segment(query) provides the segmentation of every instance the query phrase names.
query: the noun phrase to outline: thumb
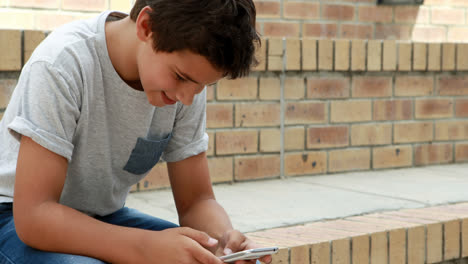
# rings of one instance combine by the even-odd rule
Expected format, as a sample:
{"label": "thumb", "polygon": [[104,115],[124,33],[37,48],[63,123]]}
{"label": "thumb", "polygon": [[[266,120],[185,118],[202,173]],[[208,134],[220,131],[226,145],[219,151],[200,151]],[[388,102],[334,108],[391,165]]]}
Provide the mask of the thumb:
{"label": "thumb", "polygon": [[190,228],[186,227],[184,227],[180,229],[181,233],[181,234],[186,236],[197,242],[201,245],[205,247],[213,247],[217,245],[219,241],[209,236],[207,233]]}

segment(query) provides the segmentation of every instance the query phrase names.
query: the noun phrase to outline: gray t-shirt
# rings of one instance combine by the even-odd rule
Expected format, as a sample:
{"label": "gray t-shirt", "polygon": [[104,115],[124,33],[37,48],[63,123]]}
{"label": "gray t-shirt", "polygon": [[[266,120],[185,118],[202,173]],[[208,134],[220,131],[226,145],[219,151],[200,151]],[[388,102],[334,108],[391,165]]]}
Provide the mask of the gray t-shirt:
{"label": "gray t-shirt", "polygon": [[[21,134],[30,137],[36,142],[47,149],[68,159],[68,169],[60,203],[92,215],[107,215],[121,208],[131,187],[143,178],[161,157],[168,162],[179,161],[207,150],[209,136],[205,133],[206,117],[206,89],[195,97],[192,106],[185,106],[179,102],[165,107],[155,107],[148,103],[145,93],[131,88],[119,77],[112,64],[108,54],[105,35],[105,22],[109,15],[122,17],[126,14],[107,11],[95,18],[71,23],[56,30],[41,43],[23,69],[19,80],[3,118],[0,123],[0,202],[12,202],[16,166]],[[36,181],[34,174],[28,176],[31,185]]]}

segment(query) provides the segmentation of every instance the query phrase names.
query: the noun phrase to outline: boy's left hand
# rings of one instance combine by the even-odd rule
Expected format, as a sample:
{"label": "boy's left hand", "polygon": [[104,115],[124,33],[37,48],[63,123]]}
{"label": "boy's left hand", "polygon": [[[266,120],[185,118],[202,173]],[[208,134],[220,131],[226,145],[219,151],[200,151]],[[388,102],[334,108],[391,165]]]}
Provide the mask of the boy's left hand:
{"label": "boy's left hand", "polygon": [[[215,255],[221,256],[226,255],[245,250],[250,249],[259,248],[261,247],[249,239],[242,233],[236,230],[231,230],[226,232],[220,240],[218,249]],[[251,264],[251,263],[255,264],[257,260],[239,260],[234,263],[237,264]],[[259,259],[261,261],[268,264],[271,263],[272,259],[271,255],[265,256]]]}

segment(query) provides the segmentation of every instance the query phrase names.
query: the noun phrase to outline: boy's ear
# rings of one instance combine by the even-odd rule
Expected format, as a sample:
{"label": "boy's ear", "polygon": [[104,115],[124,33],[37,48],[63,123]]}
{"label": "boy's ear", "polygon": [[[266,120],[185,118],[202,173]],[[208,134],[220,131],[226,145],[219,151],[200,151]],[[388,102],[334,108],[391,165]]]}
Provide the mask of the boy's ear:
{"label": "boy's ear", "polygon": [[140,40],[144,42],[148,41],[151,37],[152,33],[150,25],[150,15],[147,13],[152,11],[151,7],[147,6],[143,8],[142,9],[139,14],[136,21],[136,30],[137,36]]}

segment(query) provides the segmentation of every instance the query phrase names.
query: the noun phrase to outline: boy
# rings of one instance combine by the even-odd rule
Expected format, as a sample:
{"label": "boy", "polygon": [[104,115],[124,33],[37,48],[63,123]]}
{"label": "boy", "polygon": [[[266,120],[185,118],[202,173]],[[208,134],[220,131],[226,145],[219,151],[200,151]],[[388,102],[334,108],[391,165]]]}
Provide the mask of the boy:
{"label": "boy", "polygon": [[[129,17],[121,13],[104,12],[95,19],[71,23],[53,32],[36,50],[24,68],[0,126],[0,263],[219,263],[218,256],[258,246],[233,228],[226,213],[214,198],[209,177],[205,153],[208,140],[205,130],[206,87],[224,77],[235,78],[246,75],[254,59],[254,44],[259,41],[255,28],[255,9],[252,0],[137,0]],[[124,207],[125,199],[131,186],[138,182],[162,157],[166,161],[181,227]],[[268,263],[272,260],[269,255],[261,260]]]}

